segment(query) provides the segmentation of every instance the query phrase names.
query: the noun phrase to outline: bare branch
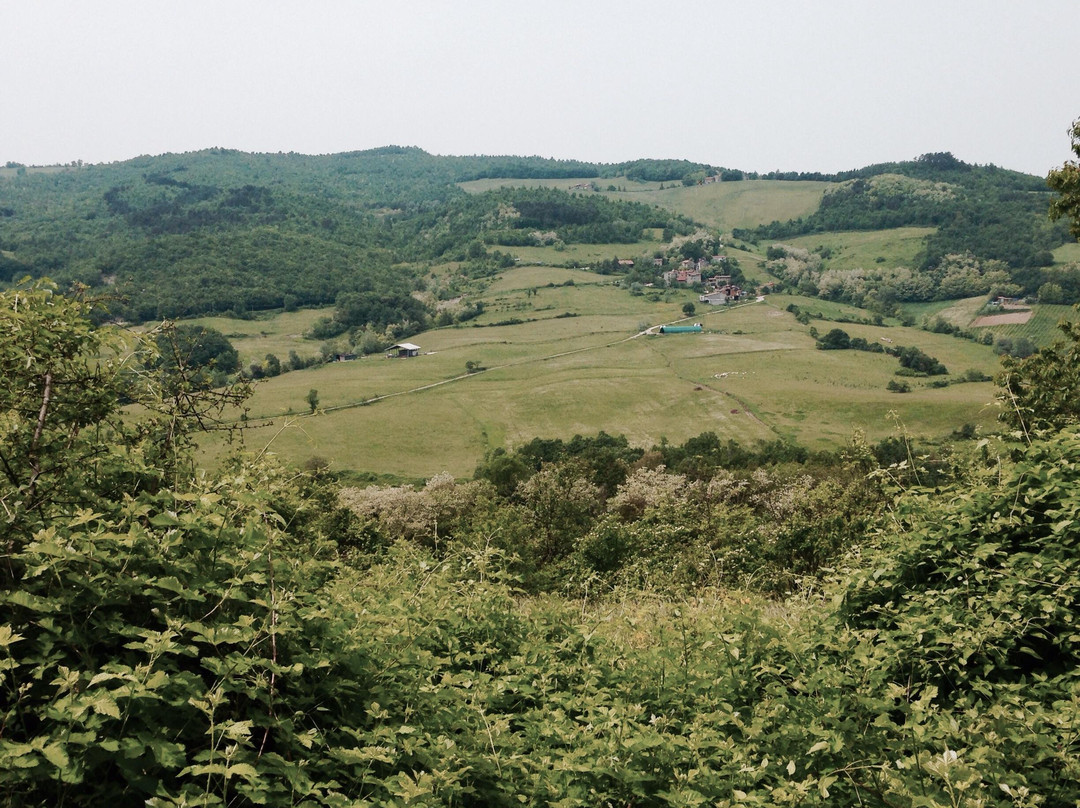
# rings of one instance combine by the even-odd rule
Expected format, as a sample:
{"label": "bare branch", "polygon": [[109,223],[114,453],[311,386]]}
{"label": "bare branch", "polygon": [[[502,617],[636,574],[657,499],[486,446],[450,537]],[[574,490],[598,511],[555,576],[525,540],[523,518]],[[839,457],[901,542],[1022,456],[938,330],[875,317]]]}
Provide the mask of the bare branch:
{"label": "bare branch", "polygon": [[28,501],[34,501],[36,493],[36,483],[41,473],[40,459],[37,455],[48,414],[52,391],[52,370],[45,372],[44,381],[44,389],[36,426],[29,450],[29,456],[32,472],[28,488]]}

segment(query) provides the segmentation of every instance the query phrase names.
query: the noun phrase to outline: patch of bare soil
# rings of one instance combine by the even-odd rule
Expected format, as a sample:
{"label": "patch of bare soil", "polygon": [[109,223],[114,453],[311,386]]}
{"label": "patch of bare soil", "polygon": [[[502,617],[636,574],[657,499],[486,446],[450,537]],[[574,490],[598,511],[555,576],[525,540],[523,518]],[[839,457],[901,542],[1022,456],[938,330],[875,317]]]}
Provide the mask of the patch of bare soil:
{"label": "patch of bare soil", "polygon": [[1004,325],[1023,324],[1027,322],[1031,317],[1033,312],[1029,310],[1023,311],[1016,311],[1004,314],[988,315],[981,316],[975,319],[972,323],[972,327],[978,327]]}

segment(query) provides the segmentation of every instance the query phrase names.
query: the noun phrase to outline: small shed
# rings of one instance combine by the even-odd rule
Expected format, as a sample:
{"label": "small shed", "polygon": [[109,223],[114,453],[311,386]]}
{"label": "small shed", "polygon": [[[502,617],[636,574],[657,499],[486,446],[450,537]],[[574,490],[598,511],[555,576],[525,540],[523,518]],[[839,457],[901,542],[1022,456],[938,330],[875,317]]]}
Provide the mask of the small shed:
{"label": "small shed", "polygon": [[691,326],[680,326],[664,325],[659,328],[659,334],[665,334],[692,333],[699,333],[703,330],[701,324],[695,324]]}
{"label": "small shed", "polygon": [[391,346],[389,350],[388,356],[400,358],[415,357],[419,355],[421,349],[417,345],[410,343],[400,343]]}

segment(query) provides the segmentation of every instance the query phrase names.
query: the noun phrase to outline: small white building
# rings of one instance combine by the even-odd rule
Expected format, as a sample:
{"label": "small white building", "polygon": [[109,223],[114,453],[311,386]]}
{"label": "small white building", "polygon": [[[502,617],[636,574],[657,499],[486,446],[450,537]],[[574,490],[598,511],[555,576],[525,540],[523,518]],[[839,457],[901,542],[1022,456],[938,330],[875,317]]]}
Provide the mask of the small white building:
{"label": "small white building", "polygon": [[699,302],[706,303],[710,305],[722,305],[731,302],[736,302],[740,300],[742,296],[742,290],[737,286],[729,284],[699,296]]}

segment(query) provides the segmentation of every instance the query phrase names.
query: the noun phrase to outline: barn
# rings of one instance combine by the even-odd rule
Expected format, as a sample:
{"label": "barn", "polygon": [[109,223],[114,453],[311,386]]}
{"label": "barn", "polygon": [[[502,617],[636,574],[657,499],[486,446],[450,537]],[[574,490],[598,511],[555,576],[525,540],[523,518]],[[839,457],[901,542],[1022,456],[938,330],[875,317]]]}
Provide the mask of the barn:
{"label": "barn", "polygon": [[387,355],[390,358],[400,358],[415,357],[419,355],[421,348],[415,344],[409,343],[400,343],[391,346]]}

